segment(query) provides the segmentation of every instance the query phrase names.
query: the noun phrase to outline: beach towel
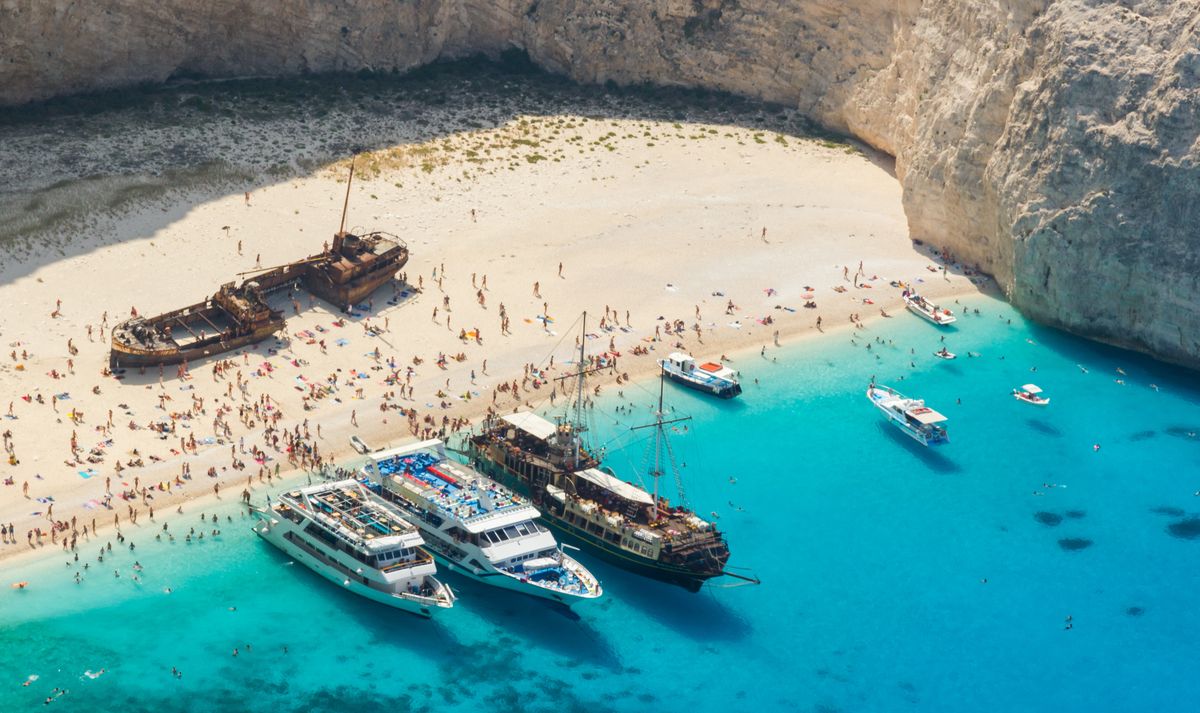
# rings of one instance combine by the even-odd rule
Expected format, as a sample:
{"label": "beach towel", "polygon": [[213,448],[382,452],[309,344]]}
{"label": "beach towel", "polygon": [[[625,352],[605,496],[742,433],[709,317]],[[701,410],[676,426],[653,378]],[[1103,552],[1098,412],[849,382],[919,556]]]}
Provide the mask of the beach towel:
{"label": "beach towel", "polygon": [[348,339],[344,338],[340,338],[335,342],[337,346],[342,347],[346,346],[350,343]]}
{"label": "beach towel", "polygon": [[90,479],[93,475],[94,474],[87,472],[89,471],[78,471],[79,476],[84,479]]}

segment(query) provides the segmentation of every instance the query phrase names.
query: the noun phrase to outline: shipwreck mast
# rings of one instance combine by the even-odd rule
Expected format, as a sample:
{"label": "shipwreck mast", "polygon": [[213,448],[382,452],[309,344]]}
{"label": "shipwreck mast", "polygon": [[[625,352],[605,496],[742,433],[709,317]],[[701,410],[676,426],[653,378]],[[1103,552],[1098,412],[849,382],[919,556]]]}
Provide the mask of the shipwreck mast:
{"label": "shipwreck mast", "polygon": [[336,253],[340,251],[344,241],[345,233],[344,229],[354,172],[354,166],[356,157],[352,156],[349,169],[349,174],[347,184],[347,188],[344,200],[343,210],[339,227],[339,231],[335,234],[332,251]]}

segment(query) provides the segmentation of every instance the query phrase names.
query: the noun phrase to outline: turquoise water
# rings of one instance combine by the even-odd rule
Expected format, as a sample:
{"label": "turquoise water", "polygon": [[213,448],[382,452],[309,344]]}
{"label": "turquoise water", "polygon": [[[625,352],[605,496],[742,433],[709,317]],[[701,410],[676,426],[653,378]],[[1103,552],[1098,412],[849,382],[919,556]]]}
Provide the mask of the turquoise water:
{"label": "turquoise water", "polygon": [[[697,595],[615,570],[584,553],[579,557],[602,579],[608,595],[574,621],[541,603],[446,576],[461,595],[457,609],[430,623],[386,609],[334,588],[255,539],[238,510],[222,509],[222,536],[194,543],[153,543],[151,531],[135,534],[144,582],[131,581],[133,554],[114,554],[76,586],[61,558],[4,573],[5,580],[29,579],[30,591],[0,591],[0,711],[38,708],[54,686],[70,690],[53,707],[125,711],[471,711],[786,710],[813,711],[1193,711],[1199,698],[1200,616],[1193,597],[1200,585],[1200,468],[1200,392],[1191,374],[1026,324],[1001,302],[980,299],[946,339],[957,361],[933,359],[940,331],[907,315],[873,325],[867,334],[885,339],[868,351],[847,333],[741,360],[747,392],[734,403],[716,402],[668,386],[669,401],[695,419],[673,441],[683,462],[688,495],[699,512],[717,511],[738,565],[762,577],[761,587],[709,588]],[[924,449],[883,423],[862,394],[871,374],[947,413],[952,443],[938,450]],[[613,393],[597,408],[598,440],[627,447],[608,461],[623,474],[642,463],[643,450],[609,414],[617,401]],[[1039,409],[1012,400],[1010,388],[1032,381],[1044,387],[1052,405]],[[653,388],[626,387],[640,406],[624,420],[641,422]],[[200,522],[196,512],[171,524],[178,535]]]}

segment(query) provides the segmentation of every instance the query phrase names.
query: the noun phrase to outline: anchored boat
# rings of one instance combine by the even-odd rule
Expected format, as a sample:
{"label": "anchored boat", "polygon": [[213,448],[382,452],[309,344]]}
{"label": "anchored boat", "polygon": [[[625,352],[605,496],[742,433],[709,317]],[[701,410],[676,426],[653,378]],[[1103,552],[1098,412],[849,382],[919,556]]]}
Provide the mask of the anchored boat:
{"label": "anchored boat", "polygon": [[653,480],[653,493],[619,477],[593,454],[584,443],[584,376],[588,371],[584,349],[587,339],[581,339],[577,372],[569,377],[577,380],[571,413],[555,424],[530,411],[488,416],[481,433],[468,439],[469,454],[476,469],[528,495],[541,512],[542,521],[568,541],[632,572],[678,585],[696,593],[708,579],[724,575],[754,583],[759,580],[726,570],[731,551],[715,523],[704,520],[683,502],[673,504],[658,493],[667,459],[677,480],[680,501],[684,498],[679,473],[675,467],[664,427],[687,418],[665,419],[662,401],[664,378],[660,382],[659,406],[654,423],[636,428],[653,428],[654,456],[649,474]]}
{"label": "anchored boat", "polygon": [[906,289],[902,294],[906,307],[915,314],[938,326],[945,326],[955,322],[956,318],[950,310],[946,310],[922,297],[914,291]]}
{"label": "anchored boat", "polygon": [[253,509],[258,519],[253,528],[258,535],[316,573],[354,593],[380,603],[427,618],[438,610],[451,608],[456,598],[452,591],[434,577],[436,566],[432,556],[421,547],[423,541],[417,529],[398,515],[384,502],[354,479],[303,487],[284,494],[266,508]]}
{"label": "anchored boat", "polygon": [[949,439],[945,427],[938,425],[948,420],[945,416],[926,406],[924,400],[905,397],[893,388],[872,383],[868,388],[866,394],[869,399],[888,419],[892,423],[909,436],[926,446],[947,443]]}
{"label": "anchored boat", "polygon": [[541,513],[525,498],[447,456],[445,444],[436,439],[373,454],[362,472],[369,485],[396,507],[424,534],[426,545],[444,565],[486,584],[547,599],[569,606],[601,597],[602,589],[595,577],[576,560],[565,554],[549,530],[535,522]]}
{"label": "anchored boat", "polygon": [[733,398],[741,393],[738,372],[718,362],[707,362],[697,365],[695,359],[689,354],[674,352],[665,359],[657,360],[664,374],[668,378],[687,387],[715,395],[721,398]]}
{"label": "anchored boat", "polygon": [[345,216],[353,174],[352,161],[341,225],[331,244],[320,253],[295,262],[242,274],[254,274],[240,285],[228,282],[206,301],[152,317],[136,316],[114,327],[111,340],[110,363],[115,367],[144,367],[191,361],[237,349],[266,339],[283,327],[284,315],[267,304],[268,295],[281,290],[303,289],[345,311],[369,297],[378,288],[393,279],[409,258],[408,247],[397,236],[377,231],[357,236],[345,230]]}
{"label": "anchored boat", "polygon": [[1025,384],[1019,389],[1013,389],[1012,394],[1018,400],[1032,405],[1041,406],[1045,406],[1050,403],[1050,399],[1041,395],[1044,391],[1035,384]]}

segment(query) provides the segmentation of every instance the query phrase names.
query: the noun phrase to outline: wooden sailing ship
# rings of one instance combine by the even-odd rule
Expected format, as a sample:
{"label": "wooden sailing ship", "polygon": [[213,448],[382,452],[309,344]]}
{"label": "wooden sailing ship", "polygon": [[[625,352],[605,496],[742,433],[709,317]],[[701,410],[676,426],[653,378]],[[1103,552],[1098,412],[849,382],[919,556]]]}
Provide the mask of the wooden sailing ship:
{"label": "wooden sailing ship", "polygon": [[268,338],[285,325],[283,313],[270,307],[267,296],[284,289],[303,289],[347,312],[393,278],[408,261],[410,254],[405,243],[396,236],[377,231],[361,235],[345,231],[345,219],[353,173],[352,160],[341,224],[332,244],[320,253],[295,262],[242,274],[252,274],[241,285],[225,284],[210,299],[153,317],[136,316],[116,326],[112,332],[110,362],[114,367],[142,367],[191,361],[233,350]]}
{"label": "wooden sailing ship", "polygon": [[659,494],[659,480],[664,474],[664,454],[672,461],[665,426],[684,419],[664,419],[661,384],[655,423],[636,428],[654,428],[655,458],[649,473],[654,483],[652,492],[620,479],[585,447],[583,417],[584,338],[581,342],[574,413],[555,424],[529,411],[489,417],[480,434],[468,439],[468,452],[476,469],[528,495],[542,514],[542,520],[564,539],[622,568],[697,592],[708,579],[725,575],[755,583],[759,580],[730,572],[725,568],[731,552],[715,524],[704,520],[682,503],[673,505]]}

